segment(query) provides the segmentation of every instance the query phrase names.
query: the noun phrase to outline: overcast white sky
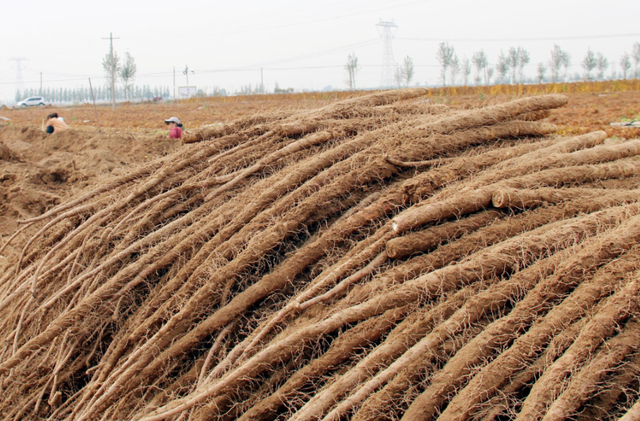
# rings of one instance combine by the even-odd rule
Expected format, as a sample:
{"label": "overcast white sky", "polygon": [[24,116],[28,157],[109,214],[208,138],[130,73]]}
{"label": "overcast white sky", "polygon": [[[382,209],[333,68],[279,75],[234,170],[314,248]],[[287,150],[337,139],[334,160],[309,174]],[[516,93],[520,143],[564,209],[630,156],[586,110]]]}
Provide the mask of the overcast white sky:
{"label": "overcast white sky", "polygon": [[321,89],[329,85],[337,89],[346,88],[344,66],[348,54],[354,51],[362,67],[357,76],[357,86],[363,88],[378,87],[381,79],[382,41],[376,24],[381,20],[392,20],[398,25],[393,43],[394,59],[399,63],[407,55],[413,59],[417,71],[412,83],[437,84],[439,71],[435,55],[439,42],[448,41],[461,59],[483,48],[493,64],[501,50],[522,46],[531,53],[531,63],[525,69],[526,74],[535,75],[537,62],[546,62],[555,42],[572,55],[572,72],[580,71],[580,64],[588,48],[603,54],[616,64],[624,52],[631,52],[633,43],[640,42],[640,0],[583,1],[555,0],[520,1],[508,0],[327,0],[305,1],[284,0],[256,1],[157,0],[153,2],[130,0],[110,0],[106,2],[22,0],[2,0],[0,35],[0,102],[12,102],[16,86],[16,64],[11,57],[22,57],[24,87],[38,87],[41,71],[45,86],[87,86],[89,76],[96,83],[104,84],[101,62],[110,47],[106,37],[113,32],[115,50],[122,56],[127,50],[135,58],[138,69],[137,84],[173,86],[172,70],[175,65],[178,86],[187,84],[182,72],[187,64],[192,73],[188,84],[210,89],[216,85],[229,90],[260,82],[260,68],[264,68],[264,83],[270,91],[277,81],[282,88]]}

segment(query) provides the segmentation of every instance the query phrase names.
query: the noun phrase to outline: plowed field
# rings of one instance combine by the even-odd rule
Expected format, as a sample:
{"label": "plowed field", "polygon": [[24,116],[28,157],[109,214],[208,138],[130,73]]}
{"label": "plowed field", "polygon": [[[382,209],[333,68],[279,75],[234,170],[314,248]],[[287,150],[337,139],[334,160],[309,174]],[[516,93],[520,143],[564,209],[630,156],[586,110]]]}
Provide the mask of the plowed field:
{"label": "plowed field", "polygon": [[[172,116],[179,117],[187,129],[194,129],[203,125],[225,123],[248,114],[284,109],[309,109],[329,104],[330,102],[350,96],[367,94],[369,92],[330,94],[296,94],[214,98],[201,99],[178,103],[169,102],[140,104],[140,103],[119,104],[114,113],[109,105],[98,106],[98,114],[101,126],[111,130],[137,132],[141,131],[162,133],[166,130],[163,120]],[[556,111],[550,121],[560,127],[560,133],[577,134],[597,130],[605,130],[610,136],[629,137],[637,136],[637,130],[609,126],[609,122],[615,122],[640,116],[640,91],[623,91],[619,92],[568,93],[569,105]],[[9,117],[12,124],[41,126],[43,117],[52,112],[58,112],[74,129],[96,129],[96,121],[94,109],[88,103],[81,106],[32,108],[0,111],[0,116]],[[516,95],[494,95],[474,94],[470,95],[442,96],[437,91],[433,91],[433,96],[428,97],[429,102],[447,104],[454,108],[476,107],[517,98]]]}

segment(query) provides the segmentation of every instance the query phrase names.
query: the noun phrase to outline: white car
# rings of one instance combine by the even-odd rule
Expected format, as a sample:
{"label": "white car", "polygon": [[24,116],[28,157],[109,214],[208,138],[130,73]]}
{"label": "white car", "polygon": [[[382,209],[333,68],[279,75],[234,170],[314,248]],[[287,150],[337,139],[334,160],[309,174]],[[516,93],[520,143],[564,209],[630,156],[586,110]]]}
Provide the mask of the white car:
{"label": "white car", "polygon": [[17,103],[16,106],[21,106],[25,107],[30,106],[42,106],[50,104],[42,97],[31,97],[23,100]]}

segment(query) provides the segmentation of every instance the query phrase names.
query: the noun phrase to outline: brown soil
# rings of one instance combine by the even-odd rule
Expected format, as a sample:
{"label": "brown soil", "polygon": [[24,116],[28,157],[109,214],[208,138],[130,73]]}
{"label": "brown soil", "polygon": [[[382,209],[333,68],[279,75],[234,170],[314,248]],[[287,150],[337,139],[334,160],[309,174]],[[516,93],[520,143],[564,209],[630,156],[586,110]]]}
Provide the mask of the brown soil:
{"label": "brown soil", "polygon": [[[632,119],[640,114],[640,94],[636,91],[623,91],[618,92],[574,93],[567,94],[569,101],[568,105],[553,112],[548,121],[559,126],[558,133],[564,135],[581,134],[598,130],[605,130],[609,136],[627,139],[639,138],[640,134],[640,128],[632,128],[609,126],[613,122],[619,122],[625,119]],[[498,100],[502,101],[515,98],[515,96],[500,95],[496,96],[486,96],[480,99],[475,95],[445,97],[439,100],[452,107],[473,107],[493,102]]]}
{"label": "brown soil", "polygon": [[[5,126],[0,128],[0,248],[9,236],[15,232],[18,220],[35,217],[72,196],[78,194],[88,186],[99,184],[106,179],[126,172],[131,166],[166,154],[180,147],[180,143],[160,135],[142,134],[135,135],[109,134],[98,134],[91,131],[75,130],[49,135],[32,126]],[[5,258],[12,253],[12,248],[4,251]],[[6,259],[0,257],[0,269]]]}
{"label": "brown soil", "polygon": [[[188,130],[211,124],[223,124],[247,115],[269,111],[296,109],[300,110],[311,109],[328,104],[339,98],[368,94],[368,92],[352,93],[302,94],[292,95],[272,95],[245,97],[229,97],[194,99],[189,102],[135,103],[118,104],[115,113],[108,104],[97,106],[101,126],[109,130],[125,132],[154,131],[165,134],[166,130],[163,120],[171,116],[178,116]],[[567,135],[580,134],[597,130],[605,130],[609,135],[627,139],[640,136],[640,128],[612,127],[609,123],[633,118],[640,114],[640,94],[634,90],[626,91],[610,92],[568,93],[569,104],[551,115],[548,121],[559,126],[559,133]],[[59,107],[34,107],[26,109],[4,109],[0,111],[0,116],[11,118],[11,124],[41,126],[43,118],[50,112],[58,112],[72,127],[97,129],[94,108],[88,104]],[[435,104],[444,104],[457,109],[484,106],[517,98],[517,95],[474,95],[438,96],[437,92],[426,100]]]}
{"label": "brown soil", "polygon": [[[150,131],[166,132],[164,120],[172,116],[179,117],[186,129],[195,129],[203,125],[225,123],[249,114],[282,109],[305,109],[325,105],[335,100],[335,96],[327,94],[325,98],[311,99],[282,97],[282,99],[261,100],[257,99],[246,100],[241,97],[208,98],[190,102],[132,103],[118,104],[115,113],[109,105],[99,105],[97,109],[100,126],[110,131],[133,132]],[[8,109],[0,110],[0,115],[11,119],[10,123],[18,125],[31,125],[40,127],[45,116],[56,111],[71,127],[97,130],[95,110],[91,104],[70,106],[54,106]]]}

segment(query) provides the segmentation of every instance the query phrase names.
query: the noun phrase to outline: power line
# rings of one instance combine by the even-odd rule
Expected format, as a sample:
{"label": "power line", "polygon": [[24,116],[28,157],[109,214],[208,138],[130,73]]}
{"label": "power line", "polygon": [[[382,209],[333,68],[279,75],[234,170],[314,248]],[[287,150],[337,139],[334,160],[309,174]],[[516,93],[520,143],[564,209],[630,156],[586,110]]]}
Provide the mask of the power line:
{"label": "power line", "polygon": [[[312,58],[360,47],[370,46],[379,43],[381,39],[371,39],[365,41],[317,52],[282,59],[236,67],[200,70],[196,69],[199,74],[238,72],[256,72],[262,69],[266,71],[280,71],[326,69],[334,69],[343,68],[343,65],[298,66],[286,67],[268,67],[271,65],[275,65]],[[640,36],[640,34],[612,34],[608,35],[602,35],[567,37],[553,38],[523,38],[517,39],[513,38],[495,39],[495,41],[540,40],[550,39],[554,40],[567,39],[608,38],[615,37],[636,36]],[[60,76],[67,75],[72,77],[67,78],[49,79],[48,83],[83,81],[88,77],[95,79],[109,79],[109,77],[93,75],[82,75],[51,72],[47,73]],[[142,78],[148,78],[169,76],[173,73],[169,71],[165,72],[157,72],[138,74],[137,77]],[[438,41],[441,39],[431,38],[393,38],[397,40],[428,41]],[[384,62],[383,64],[364,64],[360,67],[378,68],[387,69],[388,63]],[[415,64],[414,67],[433,68],[438,68],[441,66],[434,64]],[[23,81],[21,83],[39,83],[39,79]],[[0,85],[9,85],[16,82],[0,82]],[[449,41],[460,41],[468,39],[449,39]],[[0,75],[9,73],[12,69],[8,69],[3,72]],[[102,38],[112,41],[112,35],[108,38]],[[479,41],[483,39],[473,39],[473,41]]]}
{"label": "power line", "polygon": [[628,34],[591,35],[577,36],[551,37],[519,38],[418,38],[398,37],[397,40],[404,41],[416,41],[439,42],[516,42],[539,41],[556,41],[569,40],[592,39],[620,38],[623,37],[635,37],[640,36],[640,33],[630,33]]}
{"label": "power line", "polygon": [[[272,29],[274,24],[280,26],[278,22],[273,23],[274,19],[285,18],[287,24],[302,25],[307,22],[300,22],[300,19],[291,18],[286,16],[321,8],[325,11],[319,15],[331,13],[326,11],[330,6],[338,4],[342,5],[352,0],[339,0],[326,4],[318,5],[296,10],[287,10],[269,14],[260,14],[258,17],[238,20],[231,20],[227,19],[215,25],[216,29],[223,31],[225,34],[234,33],[240,33],[248,31],[260,31],[267,28],[263,27],[257,28],[255,23],[262,24],[265,22],[272,22]],[[166,31],[154,33],[145,32],[145,35],[141,37],[128,37],[133,39],[142,38],[155,38],[164,35],[168,38],[182,37],[210,29],[210,25],[205,27],[190,28],[185,30],[172,31],[171,35],[167,35]],[[345,11],[356,10],[361,10],[361,7],[346,9]],[[318,13],[314,13],[314,18],[318,18]],[[225,30],[228,27],[233,29],[229,31]],[[387,0],[379,3],[389,2]]]}
{"label": "power line", "polygon": [[98,42],[93,42],[82,46],[73,48],[68,50],[61,51],[59,52],[57,51],[54,53],[39,57],[35,58],[44,59],[49,58],[54,56],[58,57],[62,55],[68,54],[74,52],[87,48],[96,44]]}
{"label": "power line", "polygon": [[12,72],[13,70],[14,69],[10,68],[4,71],[0,72],[0,76],[6,75]]}
{"label": "power line", "polygon": [[288,58],[275,60],[267,62],[258,63],[230,68],[210,70],[200,70],[199,73],[206,73],[230,71],[251,71],[256,68],[265,67],[271,65],[281,64],[289,62],[312,58],[343,51],[349,50],[354,48],[367,46],[379,43],[378,38],[357,43],[322,51],[314,53],[305,54]]}
{"label": "power line", "polygon": [[[134,37],[139,39],[154,38],[171,38],[171,39],[188,37],[198,33],[201,35],[227,35],[278,29],[297,26],[304,26],[313,23],[317,23],[357,16],[360,17],[364,14],[399,8],[429,1],[432,0],[417,0],[398,4],[394,4],[390,6],[374,8],[369,10],[365,10],[360,6],[344,10],[337,13],[329,11],[315,15],[313,19],[308,20],[298,19],[288,19],[282,23],[277,23],[260,26],[252,24],[247,25],[245,30],[241,25],[245,22],[228,23],[233,29],[218,31],[220,32],[202,32],[201,29],[183,31],[182,33],[178,32],[171,32],[170,36],[164,32],[158,35],[147,34],[141,37]],[[387,0],[382,2],[374,3],[373,6],[388,4]],[[206,31],[207,28],[201,28]],[[352,11],[354,13],[346,13]],[[219,30],[221,28],[215,27]]]}
{"label": "power line", "polygon": [[[298,70],[319,69],[342,68],[344,68],[344,65],[325,65],[321,66],[312,66],[296,67],[292,67],[270,68],[265,68],[265,70],[273,71],[294,70]],[[380,65],[376,65],[376,67],[380,67]]]}
{"label": "power line", "polygon": [[[47,82],[67,82],[78,81],[82,80],[83,81],[87,79],[87,77],[91,77],[93,79],[110,79],[106,76],[86,75],[78,75],[71,78],[57,79],[47,80]],[[147,77],[166,76],[171,75],[171,72],[156,72],[152,73],[144,74],[137,75],[137,77]],[[33,80],[25,81],[25,83],[38,83],[40,80]],[[0,82],[0,85],[7,85],[15,82]]]}

